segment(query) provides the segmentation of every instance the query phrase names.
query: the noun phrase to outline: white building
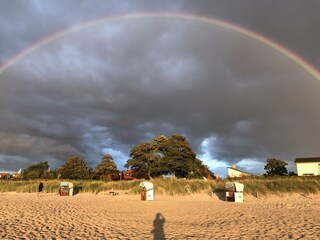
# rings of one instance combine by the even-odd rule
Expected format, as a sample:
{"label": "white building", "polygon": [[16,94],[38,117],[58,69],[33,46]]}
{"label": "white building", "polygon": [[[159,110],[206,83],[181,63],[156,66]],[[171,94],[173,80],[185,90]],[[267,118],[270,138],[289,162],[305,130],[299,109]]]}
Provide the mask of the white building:
{"label": "white building", "polygon": [[295,161],[296,166],[297,168],[297,172],[298,176],[311,176],[320,175],[320,159],[319,157],[317,158],[297,158]]}
{"label": "white building", "polygon": [[253,176],[253,174],[243,171],[237,168],[236,165],[232,165],[231,167],[228,167],[228,177],[233,178],[240,177],[244,177]]}

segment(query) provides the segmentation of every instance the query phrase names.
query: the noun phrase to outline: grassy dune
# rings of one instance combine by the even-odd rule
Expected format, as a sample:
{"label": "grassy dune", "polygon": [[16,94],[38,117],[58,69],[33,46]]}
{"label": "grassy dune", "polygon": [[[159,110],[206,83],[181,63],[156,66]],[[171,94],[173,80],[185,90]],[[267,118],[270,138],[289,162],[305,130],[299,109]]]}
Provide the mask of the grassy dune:
{"label": "grassy dune", "polygon": [[[206,180],[193,179],[195,180],[177,179],[161,179],[163,178],[149,180],[154,184],[155,192],[158,194],[183,195],[205,192],[219,192],[224,191],[226,182],[231,181],[235,181],[245,184],[245,193],[254,194],[257,192],[260,194],[278,194],[294,192],[307,194],[310,193],[320,193],[320,177],[274,177],[270,178],[262,177],[252,177],[254,178],[234,179]],[[120,190],[124,190],[136,195],[140,192],[139,183],[145,180],[127,181],[112,181],[106,182],[102,181],[82,180],[71,180],[77,192],[98,193],[103,191]],[[28,181],[20,180],[2,180],[0,183],[0,192],[13,192],[30,193],[37,192],[37,188],[40,180],[32,180]],[[44,191],[51,193],[58,192],[60,182],[65,180],[46,180],[44,183]]]}

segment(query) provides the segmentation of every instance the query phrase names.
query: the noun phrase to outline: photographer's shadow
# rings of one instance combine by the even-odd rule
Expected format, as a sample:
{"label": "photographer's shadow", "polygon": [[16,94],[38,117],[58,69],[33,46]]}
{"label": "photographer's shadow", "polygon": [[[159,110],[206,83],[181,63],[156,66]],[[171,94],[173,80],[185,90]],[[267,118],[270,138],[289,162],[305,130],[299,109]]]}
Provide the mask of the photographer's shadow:
{"label": "photographer's shadow", "polygon": [[155,220],[153,222],[154,229],[150,232],[154,235],[154,239],[157,240],[165,240],[164,226],[165,220],[164,216],[160,213],[157,213],[156,216]]}

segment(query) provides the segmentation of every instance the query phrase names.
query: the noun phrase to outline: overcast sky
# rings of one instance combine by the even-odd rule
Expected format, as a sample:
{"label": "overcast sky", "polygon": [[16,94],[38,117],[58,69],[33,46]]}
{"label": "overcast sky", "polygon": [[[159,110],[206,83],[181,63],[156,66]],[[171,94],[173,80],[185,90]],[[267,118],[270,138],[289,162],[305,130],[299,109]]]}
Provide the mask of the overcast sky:
{"label": "overcast sky", "polygon": [[[201,159],[218,175],[225,176],[228,165],[236,164],[244,170],[258,174],[263,173],[267,158],[285,159],[289,164],[289,170],[295,170],[293,162],[297,157],[320,157],[320,113],[320,85],[319,80],[320,58],[320,14],[320,0],[282,0],[258,1],[254,0],[186,1],[179,0],[157,1],[74,1],[0,0],[0,170],[19,170],[41,161],[48,161],[52,169],[61,166],[71,155],[79,155],[85,158],[89,166],[94,167],[105,153],[110,153],[121,170],[126,162],[131,148],[141,142],[148,141],[161,134],[168,136],[177,133],[185,136]],[[286,48],[316,70],[318,77],[282,51],[278,51],[263,42],[233,29],[218,25],[216,21],[201,21],[201,17],[211,18],[241,27],[255,33]],[[172,15],[138,15],[134,17],[118,17],[125,14],[153,13],[172,13]],[[185,17],[174,16],[175,13],[183,13]],[[67,31],[76,26],[76,31]]]}

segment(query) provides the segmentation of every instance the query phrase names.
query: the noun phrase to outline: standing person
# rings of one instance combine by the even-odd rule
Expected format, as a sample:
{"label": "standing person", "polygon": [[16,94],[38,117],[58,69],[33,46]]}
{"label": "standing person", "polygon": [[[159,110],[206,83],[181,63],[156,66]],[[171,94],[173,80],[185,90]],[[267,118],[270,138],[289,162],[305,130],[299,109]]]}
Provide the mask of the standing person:
{"label": "standing person", "polygon": [[43,189],[44,185],[43,182],[40,182],[38,188],[38,195],[39,197],[42,192],[43,194]]}

